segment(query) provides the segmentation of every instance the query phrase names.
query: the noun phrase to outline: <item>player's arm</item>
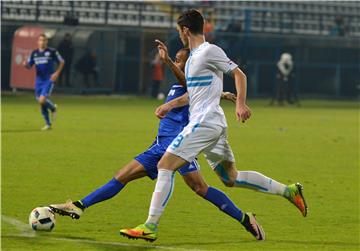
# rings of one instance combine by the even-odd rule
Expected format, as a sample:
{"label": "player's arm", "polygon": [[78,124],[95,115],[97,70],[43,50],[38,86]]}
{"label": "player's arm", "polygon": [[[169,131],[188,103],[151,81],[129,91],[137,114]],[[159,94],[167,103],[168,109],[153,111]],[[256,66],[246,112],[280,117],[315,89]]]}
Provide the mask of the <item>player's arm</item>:
{"label": "player's arm", "polygon": [[65,63],[64,59],[62,58],[58,51],[55,51],[53,56],[55,60],[56,61],[58,62],[58,66],[55,72],[51,75],[50,80],[51,78],[51,81],[55,82],[59,76],[61,72],[64,67]]}
{"label": "player's arm", "polygon": [[[157,117],[161,119],[165,117],[168,112],[175,108],[184,106],[189,104],[189,100],[188,93],[185,93],[185,94],[166,103],[160,106],[156,109],[155,114]],[[222,92],[221,97],[222,99],[231,101],[234,103],[236,103],[236,95],[230,92]]]}
{"label": "player's arm", "polygon": [[236,90],[237,91],[236,102],[236,115],[238,122],[240,119],[243,123],[244,122],[251,117],[251,111],[250,109],[246,104],[247,81],[247,79],[246,75],[242,72],[240,68],[236,67],[231,73],[233,77],[234,77]]}
{"label": "player's arm", "polygon": [[171,59],[168,54],[168,50],[165,44],[159,40],[157,39],[156,38],[155,42],[158,43],[158,48],[160,57],[165,64],[170,68],[172,72],[178,80],[179,84],[183,86],[186,86],[186,82],[185,75],[181,69],[179,69]]}
{"label": "player's arm", "polygon": [[155,112],[155,115],[160,119],[164,118],[168,112],[175,108],[184,106],[189,104],[189,100],[188,93],[185,93],[185,94],[166,103],[158,107]]}
{"label": "player's arm", "polygon": [[235,103],[236,103],[236,95],[230,92],[222,92],[221,97],[221,99],[227,100],[232,102]]}
{"label": "player's arm", "polygon": [[236,98],[236,114],[237,120],[241,120],[244,122],[251,117],[251,113],[250,109],[246,104],[246,97],[247,81],[246,76],[234,62],[228,58],[224,51],[219,47],[213,45],[206,55],[208,58],[207,60],[209,65],[212,69],[214,67],[216,68],[224,73],[228,74],[228,73],[232,75],[235,81],[235,85],[237,93]]}
{"label": "player's arm", "polygon": [[33,56],[34,52],[32,52],[28,58],[28,59],[23,61],[23,66],[28,69],[32,69],[30,68],[32,67],[34,63],[34,59]]}
{"label": "player's arm", "polygon": [[64,67],[65,63],[65,61],[60,61],[58,66],[55,72],[51,75],[51,79],[53,82],[56,81],[59,76],[61,72]]}
{"label": "player's arm", "polygon": [[30,65],[26,60],[25,62],[24,60],[23,65],[25,68],[30,70],[32,66],[33,65]]}

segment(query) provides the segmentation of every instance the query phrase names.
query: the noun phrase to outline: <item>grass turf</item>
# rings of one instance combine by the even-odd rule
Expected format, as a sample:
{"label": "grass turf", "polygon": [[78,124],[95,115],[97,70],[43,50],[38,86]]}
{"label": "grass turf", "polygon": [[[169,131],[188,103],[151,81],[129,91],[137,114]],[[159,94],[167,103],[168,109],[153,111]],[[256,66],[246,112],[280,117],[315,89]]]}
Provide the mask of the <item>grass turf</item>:
{"label": "grass turf", "polygon": [[[267,241],[259,243],[236,222],[188,189],[178,174],[174,194],[161,220],[159,239],[153,244],[125,239],[118,234],[119,228],[135,226],[146,219],[151,196],[155,183],[146,178],[132,182],[118,195],[105,203],[99,203],[88,209],[80,220],[76,221],[66,217],[58,217],[55,229],[50,233],[36,233],[35,237],[28,236],[31,231],[2,220],[2,250],[150,250],[155,249],[184,250],[188,249],[207,250],[359,250],[359,126],[357,103],[341,101],[304,101],[301,107],[268,107],[266,101],[250,100],[249,104],[254,112],[251,120],[244,124],[235,122],[232,104],[224,102],[223,106],[228,119],[230,140],[237,162],[238,169],[259,171],[284,183],[303,182],[305,195],[310,209],[308,217],[303,218],[295,208],[282,198],[243,189],[224,187],[205,162],[204,158],[200,156],[201,171],[208,183],[225,191],[241,209],[256,213],[267,234]],[[38,106],[32,96],[3,96],[2,103],[2,214],[26,223],[31,209],[37,206],[62,202],[70,198],[79,199],[110,179],[114,173],[136,155],[147,148],[155,137],[158,123],[153,113],[159,102],[141,99],[122,99],[107,97],[53,97],[59,105],[59,115],[51,132],[39,132],[43,123]]]}

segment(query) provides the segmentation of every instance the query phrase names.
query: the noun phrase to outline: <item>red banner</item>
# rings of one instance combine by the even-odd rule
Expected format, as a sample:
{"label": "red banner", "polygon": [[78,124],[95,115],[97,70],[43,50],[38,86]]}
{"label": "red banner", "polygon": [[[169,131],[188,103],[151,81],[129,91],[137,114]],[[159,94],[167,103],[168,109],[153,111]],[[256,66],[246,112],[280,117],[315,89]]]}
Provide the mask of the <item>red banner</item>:
{"label": "red banner", "polygon": [[41,27],[24,26],[18,29],[17,29],[14,35],[12,50],[11,67],[11,75],[10,84],[12,88],[34,89],[35,75],[35,64],[30,71],[23,66],[23,62],[27,60],[33,50],[37,48],[37,39],[40,34],[44,33],[44,29]]}

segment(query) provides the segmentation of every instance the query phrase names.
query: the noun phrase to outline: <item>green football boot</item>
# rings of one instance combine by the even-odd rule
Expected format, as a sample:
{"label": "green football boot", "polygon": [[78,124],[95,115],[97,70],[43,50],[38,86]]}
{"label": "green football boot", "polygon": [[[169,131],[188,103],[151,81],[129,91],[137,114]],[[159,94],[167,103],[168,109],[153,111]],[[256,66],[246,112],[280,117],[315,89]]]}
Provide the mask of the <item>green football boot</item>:
{"label": "green football boot", "polygon": [[303,187],[300,183],[296,183],[287,186],[284,193],[284,197],[287,199],[298,208],[304,217],[306,217],[308,210],[308,208],[305,199],[303,195]]}
{"label": "green football boot", "polygon": [[154,242],[157,238],[158,232],[157,228],[155,224],[142,224],[132,229],[121,229],[120,231],[120,235],[128,237],[130,239],[143,239],[150,242]]}

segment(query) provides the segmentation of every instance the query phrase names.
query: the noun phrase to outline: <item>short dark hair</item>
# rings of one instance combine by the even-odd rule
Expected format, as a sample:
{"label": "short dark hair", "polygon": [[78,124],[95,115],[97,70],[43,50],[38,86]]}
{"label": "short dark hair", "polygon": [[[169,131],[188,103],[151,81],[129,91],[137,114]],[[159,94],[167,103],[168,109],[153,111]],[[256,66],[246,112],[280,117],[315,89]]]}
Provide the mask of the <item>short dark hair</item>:
{"label": "short dark hair", "polygon": [[190,9],[182,13],[177,20],[177,24],[181,27],[187,27],[190,31],[191,33],[196,34],[203,34],[204,19],[202,15],[199,11],[194,9]]}
{"label": "short dark hair", "polygon": [[48,37],[43,33],[42,33],[38,35],[38,37],[42,37],[46,39],[48,39]]}

